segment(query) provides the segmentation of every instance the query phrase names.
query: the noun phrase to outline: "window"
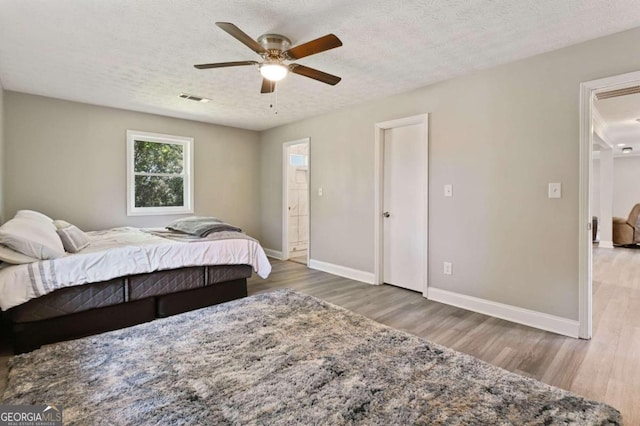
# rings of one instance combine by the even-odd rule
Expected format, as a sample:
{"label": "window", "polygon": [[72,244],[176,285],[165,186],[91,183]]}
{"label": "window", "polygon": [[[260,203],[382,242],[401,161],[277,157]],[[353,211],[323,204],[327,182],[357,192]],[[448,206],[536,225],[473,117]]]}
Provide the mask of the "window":
{"label": "window", "polygon": [[193,138],[149,133],[128,130],[127,135],[127,215],[147,215],[193,213]]}

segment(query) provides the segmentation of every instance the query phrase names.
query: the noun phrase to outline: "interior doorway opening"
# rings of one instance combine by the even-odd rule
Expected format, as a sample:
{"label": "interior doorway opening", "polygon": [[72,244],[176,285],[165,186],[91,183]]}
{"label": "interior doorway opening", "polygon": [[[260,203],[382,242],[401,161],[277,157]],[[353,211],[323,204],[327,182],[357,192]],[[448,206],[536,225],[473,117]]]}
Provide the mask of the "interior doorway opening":
{"label": "interior doorway opening", "polygon": [[[624,120],[615,118],[621,114],[620,107],[606,111],[607,105],[603,100],[640,94],[640,71],[581,83],[580,116],[580,131],[579,256],[579,338],[592,339],[593,331],[593,310],[594,288],[594,250],[598,257],[598,264],[602,264],[620,244],[617,231],[613,229],[616,225],[614,206],[614,159],[626,146],[629,153],[626,138],[628,132],[624,128]],[[622,126],[611,125],[619,120]],[[630,229],[636,224],[630,224]]]}
{"label": "interior doorway opening", "polygon": [[288,142],[283,145],[283,257],[288,260],[307,265],[309,261],[310,210],[309,205],[310,177],[309,173],[310,155],[310,145],[309,138]]}

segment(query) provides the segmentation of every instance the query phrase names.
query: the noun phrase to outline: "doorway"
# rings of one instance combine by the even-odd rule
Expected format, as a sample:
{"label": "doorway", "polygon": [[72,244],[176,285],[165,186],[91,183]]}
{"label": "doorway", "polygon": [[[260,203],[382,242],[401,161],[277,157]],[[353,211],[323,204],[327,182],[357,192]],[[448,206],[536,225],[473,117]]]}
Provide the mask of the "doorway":
{"label": "doorway", "polygon": [[375,284],[389,284],[421,292],[426,298],[428,289],[428,114],[424,114],[376,124],[376,146],[375,231]]}
{"label": "doorway", "polygon": [[[602,141],[603,132],[599,132],[602,122],[602,117],[595,113],[594,104],[596,96],[602,98],[605,93],[614,93],[618,91],[624,91],[631,87],[640,86],[640,71],[626,74],[580,83],[580,161],[579,186],[579,337],[585,339],[591,339],[593,330],[593,240],[598,238],[600,246],[597,250],[612,250],[611,225],[612,208],[611,203],[611,194],[607,194],[604,201],[602,193],[605,186],[601,184],[600,190],[598,208],[602,220],[597,222],[592,219],[595,214],[592,205],[592,191],[594,187],[593,149],[594,143],[601,146],[608,145],[607,150],[601,151],[598,174],[600,182],[606,181],[604,174],[612,175],[611,170],[614,152],[618,144]],[[592,228],[594,223],[598,223],[598,232],[594,233]]]}
{"label": "doorway", "polygon": [[302,264],[308,265],[309,255],[309,182],[310,144],[308,138],[285,143],[283,147],[283,258]]}

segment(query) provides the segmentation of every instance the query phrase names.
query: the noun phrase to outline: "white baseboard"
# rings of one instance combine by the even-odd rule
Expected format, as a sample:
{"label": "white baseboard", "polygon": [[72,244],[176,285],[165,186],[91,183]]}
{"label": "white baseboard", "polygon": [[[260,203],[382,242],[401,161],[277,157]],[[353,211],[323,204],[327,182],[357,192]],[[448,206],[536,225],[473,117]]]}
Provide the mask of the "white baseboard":
{"label": "white baseboard", "polygon": [[600,241],[598,245],[599,248],[614,248],[613,243],[610,241]]}
{"label": "white baseboard", "polygon": [[513,306],[465,295],[436,288],[429,287],[428,292],[428,298],[431,300],[451,305],[472,311],[499,318],[563,335],[576,338],[579,338],[579,322],[561,317]]}
{"label": "white baseboard", "polygon": [[267,256],[273,258],[280,260],[286,259],[281,251],[272,250],[274,249],[263,248],[264,251]]}
{"label": "white baseboard", "polygon": [[317,270],[329,273],[369,284],[374,284],[374,275],[372,272],[368,272],[355,269],[334,264],[324,262],[312,259],[310,259],[308,267]]}

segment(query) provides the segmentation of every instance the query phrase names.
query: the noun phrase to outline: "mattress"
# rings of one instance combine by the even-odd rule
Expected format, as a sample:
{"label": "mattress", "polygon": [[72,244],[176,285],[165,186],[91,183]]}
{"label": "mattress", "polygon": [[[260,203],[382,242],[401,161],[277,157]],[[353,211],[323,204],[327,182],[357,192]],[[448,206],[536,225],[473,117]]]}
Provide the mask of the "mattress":
{"label": "mattress", "polygon": [[[71,254],[61,258],[24,265],[12,265],[0,269],[0,308],[5,311],[33,299],[47,295],[61,289],[89,283],[106,282],[120,277],[199,266],[222,265],[249,265],[259,276],[266,278],[271,271],[271,266],[261,246],[256,240],[241,233],[228,231],[215,233],[205,238],[183,241],[166,238],[135,228],[116,228],[110,230],[88,233],[91,245],[77,254]],[[136,287],[135,294],[147,291]]]}
{"label": "mattress", "polygon": [[251,277],[252,267],[248,265],[218,265],[212,266],[183,268],[119,278],[104,282],[86,284],[60,289],[38,298],[32,300],[8,310],[7,315],[13,322],[20,323],[43,320],[72,314],[98,308],[169,294],[201,287],[211,286],[224,282]]}
{"label": "mattress", "polygon": [[35,321],[62,316],[77,312],[119,304],[125,302],[124,279],[120,278],[104,282],[89,284],[61,289],[10,309],[6,315],[14,322],[24,322]]}

